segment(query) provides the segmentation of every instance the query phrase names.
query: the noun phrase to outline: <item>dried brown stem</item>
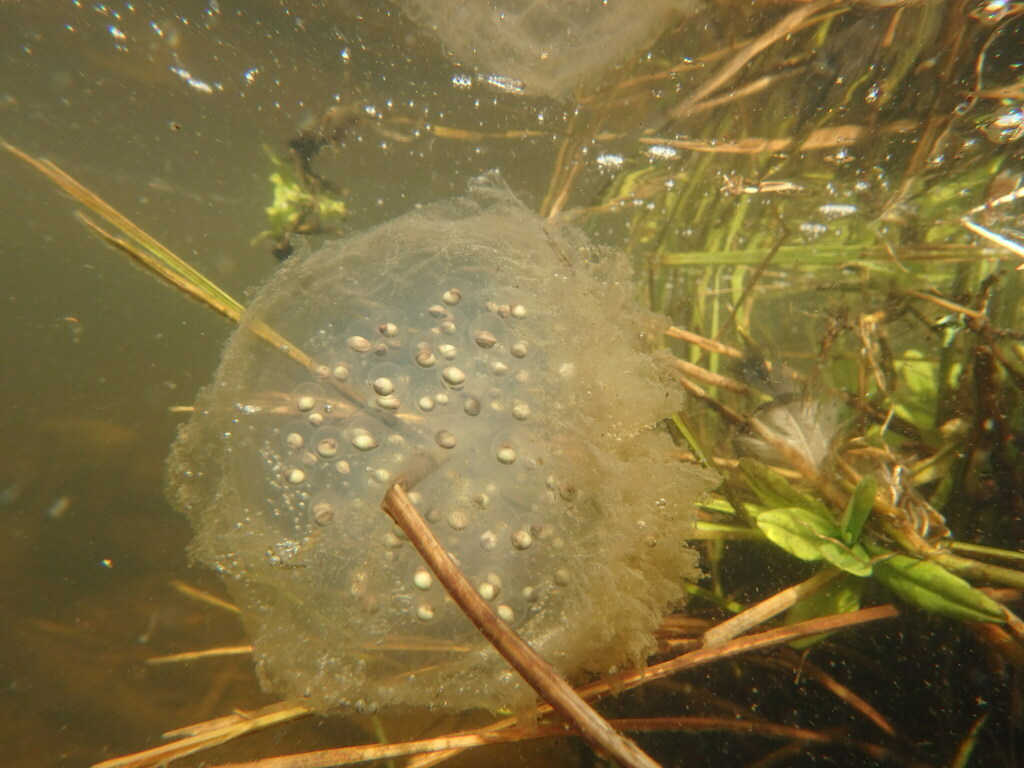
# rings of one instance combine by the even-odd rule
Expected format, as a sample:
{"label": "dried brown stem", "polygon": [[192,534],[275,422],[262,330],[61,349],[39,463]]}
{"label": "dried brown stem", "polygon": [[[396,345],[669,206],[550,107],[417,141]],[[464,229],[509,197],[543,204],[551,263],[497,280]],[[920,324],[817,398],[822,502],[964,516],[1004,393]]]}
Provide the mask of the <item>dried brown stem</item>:
{"label": "dried brown stem", "polygon": [[[640,670],[630,670],[589,684],[577,689],[580,696],[591,702],[615,692],[622,692],[656,680],[666,678],[685,670],[712,663],[745,653],[762,650],[826,632],[833,632],[896,616],[900,613],[893,605],[889,604],[801,622],[734,639],[712,647],[704,647],[688,652],[662,663]],[[405,768],[429,768],[455,755],[459,750],[453,749],[412,760]],[[518,718],[508,718],[486,727],[488,731],[501,731],[518,725]],[[548,703],[537,706],[534,715],[542,717],[553,711]]]}
{"label": "dried brown stem", "polygon": [[674,338],[682,340],[694,344],[704,350],[720,354],[737,359],[742,359],[744,355],[742,351],[734,347],[725,344],[717,340],[708,338],[679,327],[672,326],[664,331],[665,335]]}
{"label": "dried brown stem", "polygon": [[703,642],[705,646],[717,645],[736,636],[792,607],[796,602],[818,592],[842,573],[837,569],[828,567],[803,582],[783,590],[720,623],[703,634]]}
{"label": "dried brown stem", "polygon": [[672,362],[682,373],[705,383],[736,394],[745,395],[751,394],[751,390],[745,385],[727,376],[709,371],[701,366],[677,358]]}
{"label": "dried brown stem", "polygon": [[507,624],[500,619],[488,603],[480,596],[443,547],[400,485],[393,485],[385,496],[382,507],[406,535],[456,603],[497,650],[538,694],[569,722],[578,727],[583,738],[628,768],[659,768],[657,764],[632,741],[622,735],[584,701],[554,667],[542,658]]}
{"label": "dried brown stem", "polygon": [[[578,734],[578,730],[561,724],[548,724],[529,729],[519,727],[496,731],[481,729],[414,741],[391,744],[360,745],[256,760],[249,762],[219,765],[215,768],[327,768],[448,750],[459,750],[492,744],[514,742],[560,736],[570,733]],[[705,732],[716,731],[794,740],[807,744],[847,744],[873,754],[896,756],[885,748],[875,745],[850,741],[842,736],[764,721],[709,717],[621,718],[610,722],[622,730],[637,732]]]}
{"label": "dried brown stem", "polygon": [[237,714],[205,724],[201,724],[168,735],[181,737],[174,741],[130,755],[98,763],[92,768],[143,768],[156,765],[165,765],[170,762],[211,748],[256,731],[261,730],[308,715],[311,711],[300,705],[282,702],[251,713]]}
{"label": "dried brown stem", "polygon": [[818,0],[798,7],[789,13],[764,33],[745,46],[716,71],[714,75],[699,88],[685,101],[674,108],[670,113],[672,117],[677,119],[687,116],[694,107],[724,86],[740,73],[751,60],[776,42],[787,37],[803,27],[809,18],[827,6],[835,4],[835,0]]}

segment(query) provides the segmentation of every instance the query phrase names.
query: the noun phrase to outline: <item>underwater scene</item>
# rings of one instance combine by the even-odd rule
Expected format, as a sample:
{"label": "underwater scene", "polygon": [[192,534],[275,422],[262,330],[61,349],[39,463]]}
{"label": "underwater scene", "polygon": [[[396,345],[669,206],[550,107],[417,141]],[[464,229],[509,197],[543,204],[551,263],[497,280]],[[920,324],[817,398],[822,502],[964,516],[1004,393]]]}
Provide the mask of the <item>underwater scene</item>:
{"label": "underwater scene", "polygon": [[639,766],[1021,766],[1024,755],[1024,3],[1004,0],[167,0],[152,3],[0,0],[0,339],[0,573],[0,764],[25,767]]}

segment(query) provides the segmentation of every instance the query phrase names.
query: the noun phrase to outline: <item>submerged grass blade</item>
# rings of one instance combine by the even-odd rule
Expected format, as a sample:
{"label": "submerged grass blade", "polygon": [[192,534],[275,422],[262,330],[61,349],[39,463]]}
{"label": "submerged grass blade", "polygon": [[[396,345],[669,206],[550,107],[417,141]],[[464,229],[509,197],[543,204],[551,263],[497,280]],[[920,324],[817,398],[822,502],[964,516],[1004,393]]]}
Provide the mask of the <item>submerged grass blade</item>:
{"label": "submerged grass blade", "polygon": [[[1,139],[0,144],[9,152],[44,175],[74,199],[118,229],[128,240],[122,239],[108,232],[83,214],[79,214],[79,219],[107,244],[122,252],[178,290],[199,301],[220,314],[237,323],[245,310],[245,306],[201,273],[51,161],[36,158]],[[256,320],[249,325],[252,331],[298,364],[308,368],[314,363],[310,357],[271,328]],[[344,387],[338,387],[344,395],[349,395]]]}
{"label": "submerged grass blade", "polygon": [[[189,295],[199,299],[218,312],[237,322],[244,309],[243,305],[197,270],[51,161],[36,158],[1,139],[0,144],[9,152],[44,175],[74,199],[111,224],[141,248],[126,251],[146,267],[177,287],[189,286],[186,291]],[[123,241],[113,239],[88,220],[84,220],[89,226],[100,233],[104,240],[121,250],[126,250],[123,246]]]}

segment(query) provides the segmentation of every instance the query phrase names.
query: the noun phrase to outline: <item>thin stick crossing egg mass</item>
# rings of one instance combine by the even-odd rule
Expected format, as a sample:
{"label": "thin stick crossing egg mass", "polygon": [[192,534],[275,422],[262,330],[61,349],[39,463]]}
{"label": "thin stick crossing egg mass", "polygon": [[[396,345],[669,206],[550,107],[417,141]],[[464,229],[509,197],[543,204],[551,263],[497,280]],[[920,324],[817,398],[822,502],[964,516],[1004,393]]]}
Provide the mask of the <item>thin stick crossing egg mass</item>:
{"label": "thin stick crossing egg mass", "polygon": [[[412,499],[482,597],[540,653],[572,681],[644,660],[654,646],[653,633],[663,615],[683,599],[685,581],[697,575],[695,552],[687,545],[695,500],[713,482],[710,473],[677,460],[675,446],[656,423],[680,407],[681,394],[661,360],[644,343],[658,328],[659,319],[635,304],[624,259],[591,246],[578,230],[537,218],[492,177],[476,181],[467,198],[432,205],[288,263],[261,288],[225,349],[215,382],[201,393],[192,419],[182,429],[169,462],[168,493],[193,524],[195,557],[224,575],[251,631],[259,671],[266,688],[321,711],[401,705],[432,706],[453,710],[525,706],[535,697],[453,603],[379,505],[391,482],[407,481]],[[313,360],[307,368],[264,339],[267,326]]]}

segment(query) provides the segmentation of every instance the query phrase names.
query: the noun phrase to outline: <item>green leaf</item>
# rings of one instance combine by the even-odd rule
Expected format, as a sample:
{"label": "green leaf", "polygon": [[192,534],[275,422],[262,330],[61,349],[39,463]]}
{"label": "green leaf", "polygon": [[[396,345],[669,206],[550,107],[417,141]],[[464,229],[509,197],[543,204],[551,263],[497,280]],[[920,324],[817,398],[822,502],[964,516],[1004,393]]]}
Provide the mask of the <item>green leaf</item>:
{"label": "green leaf", "polygon": [[895,361],[894,365],[899,381],[893,406],[897,415],[923,430],[935,429],[934,420],[938,385],[937,378],[938,365],[929,360],[918,350],[907,350],[902,360]]}
{"label": "green leaf", "polygon": [[[864,580],[850,575],[845,575],[833,581],[817,592],[795,604],[786,614],[786,624],[793,624],[802,621],[854,611],[860,607]],[[810,646],[828,637],[832,633],[822,633],[792,641],[789,646],[799,650]]]}
{"label": "green leaf", "polygon": [[871,558],[861,546],[848,547],[841,541],[838,527],[830,520],[808,510],[792,507],[761,511],[755,519],[757,526],[772,543],[799,559],[810,562],[825,560],[840,569],[859,577],[870,576],[873,568]]}
{"label": "green leaf", "polygon": [[836,567],[854,576],[865,578],[871,575],[873,570],[873,564],[870,557],[861,545],[856,545],[851,548],[837,540],[830,539],[821,541],[820,551],[823,558]]}
{"label": "green leaf", "polygon": [[798,508],[780,508],[760,512],[756,518],[756,524],[770,541],[799,559],[811,562],[821,560],[824,556],[821,551],[823,541],[837,539],[839,532],[834,523],[806,510]]}
{"label": "green leaf", "polygon": [[798,491],[783,477],[760,462],[749,458],[740,458],[739,465],[741,472],[751,490],[766,507],[773,508],[794,507],[809,511],[831,522],[831,516],[826,508],[820,501]]}
{"label": "green leaf", "polygon": [[881,583],[900,598],[928,611],[963,621],[1004,622],[1003,611],[996,602],[961,578],[951,573],[937,563],[898,554],[874,561],[873,574]]}
{"label": "green leaf", "polygon": [[853,545],[859,538],[864,525],[872,509],[877,489],[877,483],[874,477],[867,474],[858,484],[851,497],[843,516],[840,526],[843,541],[849,545]]}

